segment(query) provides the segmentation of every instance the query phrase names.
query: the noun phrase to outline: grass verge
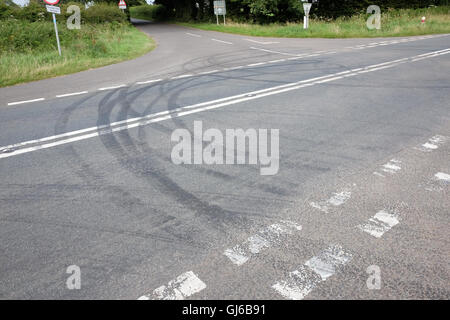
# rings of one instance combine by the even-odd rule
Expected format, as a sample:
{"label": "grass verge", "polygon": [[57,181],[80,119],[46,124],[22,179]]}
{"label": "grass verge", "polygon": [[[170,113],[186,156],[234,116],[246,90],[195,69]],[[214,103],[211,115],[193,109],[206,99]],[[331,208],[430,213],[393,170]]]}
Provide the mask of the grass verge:
{"label": "grass verge", "polygon": [[127,23],[83,24],[80,30],[70,30],[62,23],[58,25],[60,35],[62,54],[61,58],[58,54],[53,26],[52,22],[43,22],[9,21],[0,21],[0,29],[4,32],[0,44],[0,87],[58,76],[107,65],[138,57],[152,50],[155,46],[154,41],[145,34]]}
{"label": "grass verge", "polygon": [[[225,26],[212,23],[202,23],[180,22],[178,24],[189,27],[212,31],[217,31],[252,36],[275,37],[304,38],[346,38],[369,37],[385,37],[408,36],[429,34],[450,33],[450,7],[447,6],[443,7],[436,7],[421,9],[412,9],[390,10],[381,13],[381,30],[369,30],[366,25],[369,15],[363,14],[345,18],[339,18],[335,20],[327,21],[315,19],[310,19],[310,28],[304,31],[302,23],[272,24],[264,25],[228,22]],[[426,23],[421,23],[421,16],[426,16]]]}

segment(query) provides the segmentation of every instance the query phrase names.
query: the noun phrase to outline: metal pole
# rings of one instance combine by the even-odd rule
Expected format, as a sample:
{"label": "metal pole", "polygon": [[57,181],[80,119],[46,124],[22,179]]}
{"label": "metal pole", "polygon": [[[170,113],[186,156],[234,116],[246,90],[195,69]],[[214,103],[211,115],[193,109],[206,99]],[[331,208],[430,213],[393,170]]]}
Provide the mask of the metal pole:
{"label": "metal pole", "polygon": [[224,25],[226,25],[226,19],[224,14]]}
{"label": "metal pole", "polygon": [[219,25],[218,15],[216,15],[217,25]]}
{"label": "metal pole", "polygon": [[60,57],[61,55],[61,51],[59,38],[57,26],[55,15],[56,14],[52,13],[53,19],[55,30],[57,42],[58,50]]}

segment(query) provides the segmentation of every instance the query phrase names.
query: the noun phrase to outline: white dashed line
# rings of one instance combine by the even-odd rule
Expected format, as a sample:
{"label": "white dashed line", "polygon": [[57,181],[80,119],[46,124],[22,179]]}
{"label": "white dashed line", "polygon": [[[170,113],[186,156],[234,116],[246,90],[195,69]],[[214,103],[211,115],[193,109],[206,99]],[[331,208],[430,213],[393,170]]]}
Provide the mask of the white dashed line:
{"label": "white dashed line", "polygon": [[158,82],[162,81],[164,79],[156,79],[152,80],[144,81],[137,82],[135,83],[139,85],[143,84],[147,84],[151,83]]}
{"label": "white dashed line", "polygon": [[330,206],[339,206],[343,204],[348,200],[351,198],[351,191],[347,190],[345,190],[338,193],[334,193],[332,197],[326,200],[325,200],[318,202],[310,202],[310,205],[314,208],[318,209],[323,212],[328,213]]}
{"label": "white dashed line", "polygon": [[249,67],[251,67],[263,65],[267,64],[267,62],[262,62],[258,63],[255,63],[247,65]]}
{"label": "white dashed line", "polygon": [[271,41],[267,42],[263,42],[250,39],[242,39],[248,41],[255,43],[261,44],[263,45],[272,44],[276,44],[280,42],[275,42]]}
{"label": "white dashed line", "polygon": [[292,221],[280,221],[279,223],[273,224],[258,231],[258,233],[248,238],[244,243],[237,245],[230,249],[226,249],[223,254],[231,260],[231,262],[239,266],[245,263],[253,256],[258,254],[265,249],[281,243],[284,235],[291,235],[293,231],[299,231],[303,228]]}
{"label": "white dashed line", "polygon": [[204,75],[214,73],[219,72],[219,70],[210,70],[212,71],[207,71],[199,73],[199,75]]}
{"label": "white dashed line", "polygon": [[177,76],[170,78],[174,80],[177,79],[182,79],[184,78],[191,77],[194,75],[192,74],[187,74],[183,75]]}
{"label": "white dashed line", "polygon": [[271,50],[261,48],[251,47],[250,48],[250,49],[255,50],[266,52],[278,54],[282,55],[293,56],[300,56],[297,54],[293,54],[282,52]]}
{"label": "white dashed line", "polygon": [[323,251],[318,255],[307,261],[295,271],[289,273],[288,278],[277,282],[272,286],[280,295],[287,299],[295,300],[299,300],[303,299],[320,283],[326,280],[337,272],[337,269],[348,263],[351,259],[352,255],[344,250],[340,245],[333,245]]}
{"label": "white dashed line", "polygon": [[9,106],[22,104],[36,102],[45,100],[45,98],[38,98],[36,99],[28,100],[13,102],[8,103],[7,105]]}
{"label": "white dashed line", "polygon": [[425,143],[418,147],[415,147],[415,149],[425,152],[430,152],[439,148],[440,145],[445,143],[448,139],[449,138],[441,135],[436,135],[431,138]]}
{"label": "white dashed line", "polygon": [[399,223],[398,219],[397,214],[388,212],[384,210],[381,210],[374,215],[366,224],[357,226],[359,229],[377,238],[379,238],[386,232]]}
{"label": "white dashed line", "polygon": [[110,90],[126,87],[126,85],[124,84],[121,85],[114,86],[108,87],[100,88],[97,90],[101,91]]}
{"label": "white dashed line", "polygon": [[211,39],[212,41],[216,41],[217,42],[226,44],[230,45],[234,44],[233,43],[221,40],[215,39]]}
{"label": "white dashed line", "polygon": [[88,93],[88,91],[80,91],[82,92],[77,92],[64,94],[60,95],[56,95],[56,98],[59,98],[73,96],[80,95]]}
{"label": "white dashed line", "polygon": [[138,300],[182,300],[195,294],[201,291],[206,288],[206,284],[197,277],[191,270],[187,272],[182,274],[175,279],[170,281],[167,285],[168,286],[164,285],[154,290],[153,293],[139,297]]}
{"label": "white dashed line", "polygon": [[439,172],[435,174],[435,176],[438,180],[442,180],[448,182],[450,182],[450,174],[445,173],[441,172]]}
{"label": "white dashed line", "polygon": [[186,33],[187,35],[195,37],[201,37],[201,35],[194,34],[190,33]]}

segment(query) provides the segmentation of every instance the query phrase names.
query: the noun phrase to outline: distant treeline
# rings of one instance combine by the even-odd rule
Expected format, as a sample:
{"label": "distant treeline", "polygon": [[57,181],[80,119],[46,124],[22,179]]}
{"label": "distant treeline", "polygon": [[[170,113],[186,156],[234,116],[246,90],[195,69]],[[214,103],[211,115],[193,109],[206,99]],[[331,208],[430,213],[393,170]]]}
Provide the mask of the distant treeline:
{"label": "distant treeline", "polygon": [[[296,21],[301,20],[303,15],[303,7],[300,0],[227,0],[227,15],[235,21],[264,23]],[[383,11],[389,8],[421,8],[436,5],[449,5],[449,0],[319,0],[319,2],[314,4],[311,13],[314,17],[327,18],[334,18],[342,16],[349,16],[360,13],[365,13],[369,5],[379,5]],[[213,17],[213,0],[155,0],[155,4],[160,4],[165,6],[170,17],[179,20],[211,20]]]}

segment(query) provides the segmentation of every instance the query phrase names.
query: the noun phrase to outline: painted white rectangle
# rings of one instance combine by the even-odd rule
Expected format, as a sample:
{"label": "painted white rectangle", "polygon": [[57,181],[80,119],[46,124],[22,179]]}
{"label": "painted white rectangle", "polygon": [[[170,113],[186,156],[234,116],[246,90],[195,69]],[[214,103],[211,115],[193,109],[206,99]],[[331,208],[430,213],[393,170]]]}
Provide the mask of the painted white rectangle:
{"label": "painted white rectangle", "polygon": [[323,200],[319,202],[310,202],[310,205],[314,208],[318,209],[323,212],[328,213],[330,208],[330,206],[339,206],[343,204],[349,199],[351,198],[351,191],[349,190],[343,190],[343,191],[336,193],[334,193],[332,197],[326,200]]}
{"label": "painted white rectangle", "polygon": [[445,173],[441,172],[439,172],[435,174],[435,176],[438,180],[442,180],[448,182],[450,182],[450,174]]}
{"label": "painted white rectangle", "polygon": [[304,299],[317,285],[326,280],[337,272],[339,268],[346,264],[351,260],[352,256],[349,252],[345,251],[340,245],[333,245],[323,251],[318,255],[305,262],[306,263],[295,270],[289,273],[287,279],[276,282],[272,287],[274,289],[282,296],[287,299],[296,300]]}
{"label": "painted white rectangle", "polygon": [[357,226],[359,229],[377,238],[379,238],[386,232],[399,223],[398,219],[397,214],[386,211],[385,210],[381,210],[374,215],[366,224]]}
{"label": "painted white rectangle", "polygon": [[206,288],[206,284],[198,278],[198,276],[191,271],[189,271],[182,274],[175,279],[170,281],[167,285],[168,286],[164,285],[154,290],[152,294],[145,295],[138,298],[138,300],[182,300],[195,294],[201,291]]}
{"label": "painted white rectangle", "polygon": [[282,242],[283,236],[290,235],[295,231],[300,231],[303,227],[293,222],[284,220],[262,229],[242,243],[224,251],[224,255],[228,257],[231,261],[233,263],[240,266],[247,262],[251,257],[256,255],[268,248],[278,245]]}

